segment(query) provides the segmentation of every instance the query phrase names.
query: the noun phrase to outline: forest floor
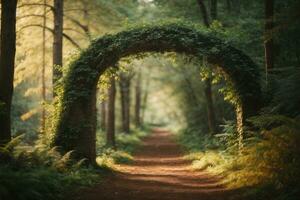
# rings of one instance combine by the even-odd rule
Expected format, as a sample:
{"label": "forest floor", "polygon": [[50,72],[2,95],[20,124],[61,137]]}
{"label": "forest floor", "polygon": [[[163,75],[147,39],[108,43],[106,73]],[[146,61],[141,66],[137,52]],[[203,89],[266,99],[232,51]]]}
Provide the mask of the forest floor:
{"label": "forest floor", "polygon": [[82,189],[70,195],[67,199],[78,200],[165,200],[223,200],[230,199],[232,191],[227,190],[220,182],[222,178],[211,175],[204,171],[193,171],[190,167],[191,163],[183,158],[183,152],[180,147],[175,141],[171,133],[160,129],[154,129],[152,134],[144,139],[142,146],[137,150],[132,163],[128,164],[123,164],[119,166],[117,171],[107,177],[99,184],[91,188]]}

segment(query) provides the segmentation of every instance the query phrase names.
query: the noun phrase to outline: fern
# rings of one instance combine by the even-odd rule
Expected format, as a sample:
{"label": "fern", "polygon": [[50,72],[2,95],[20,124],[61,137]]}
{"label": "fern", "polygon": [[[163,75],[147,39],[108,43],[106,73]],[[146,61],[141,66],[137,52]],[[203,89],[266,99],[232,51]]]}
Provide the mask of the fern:
{"label": "fern", "polygon": [[70,166],[71,166],[72,159],[72,155],[74,152],[75,151],[70,151],[68,152],[59,159],[55,161],[52,165],[54,168],[60,171],[67,171]]}

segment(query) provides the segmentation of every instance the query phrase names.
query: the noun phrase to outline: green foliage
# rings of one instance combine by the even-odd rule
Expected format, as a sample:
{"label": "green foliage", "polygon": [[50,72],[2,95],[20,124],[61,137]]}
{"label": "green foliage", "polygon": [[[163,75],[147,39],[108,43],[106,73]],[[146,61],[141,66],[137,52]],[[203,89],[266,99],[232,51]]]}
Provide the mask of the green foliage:
{"label": "green foliage", "polygon": [[136,129],[132,130],[130,134],[128,134],[120,133],[116,135],[116,142],[117,150],[111,149],[106,146],[105,137],[104,133],[101,132],[97,134],[97,163],[101,166],[105,167],[106,168],[114,168],[115,163],[116,164],[125,163],[130,163],[133,159],[132,155],[142,142],[142,139],[150,133],[150,130],[146,127],[142,129]]}
{"label": "green foliage", "polygon": [[[238,152],[236,131],[233,123],[227,123],[224,127],[224,133],[211,137],[204,136],[200,134],[191,134],[191,132],[184,132],[180,134],[180,141],[190,153],[185,157],[193,161],[192,167],[197,170],[201,170],[205,169],[212,173],[220,175],[224,178],[224,183],[230,188],[238,188],[244,190],[243,197],[238,197],[237,199],[241,198],[246,199],[263,199],[272,196],[272,199],[281,200],[294,199],[299,196],[300,174],[300,154],[298,145],[300,141],[299,126],[299,120],[277,115],[262,115],[249,120],[258,128],[257,132],[253,132],[250,137],[245,140],[243,150]],[[210,144],[215,144],[216,148],[212,148]]]}
{"label": "green foliage", "polygon": [[82,186],[88,186],[98,181],[99,177],[97,174],[97,172],[91,169],[83,169],[66,173],[60,173],[55,170],[50,168],[40,167],[31,168],[25,169],[14,169],[9,166],[0,166],[0,199],[21,200],[53,200],[62,199],[65,192],[75,187]]}
{"label": "green foliage", "polygon": [[271,98],[271,102],[269,106],[266,110],[271,113],[276,114],[285,115],[291,117],[300,117],[300,107],[298,102],[300,101],[300,94],[299,90],[300,80],[300,72],[299,67],[293,67],[286,69],[284,67],[277,70],[282,72],[272,76],[271,83],[272,83],[267,92]]}
{"label": "green foliage", "polygon": [[[184,53],[193,57],[200,58],[204,56],[211,60],[221,60],[222,62],[213,64],[219,65],[228,76],[234,85],[235,96],[238,103],[244,102],[246,107],[256,104],[260,97],[260,93],[259,72],[257,66],[253,63],[251,59],[238,50],[218,39],[211,33],[199,30],[194,27],[181,23],[169,23],[153,26],[144,26],[124,31],[115,35],[107,35],[94,41],[91,46],[80,54],[79,58],[70,64],[69,71],[65,77],[62,84],[63,90],[58,99],[55,113],[56,113],[53,132],[55,133],[53,143],[62,147],[66,150],[76,149],[77,140],[81,134],[93,134],[86,131],[89,129],[93,131],[94,121],[90,115],[78,117],[76,110],[81,107],[82,103],[89,105],[87,102],[92,101],[95,92],[93,88],[100,76],[107,69],[112,66],[116,66],[116,64],[121,57],[147,52],[173,52]],[[249,108],[248,111],[256,112],[253,109]],[[96,66],[95,63],[101,63]]]}
{"label": "green foliage", "polygon": [[0,199],[23,200],[41,200],[39,199],[52,200],[61,199],[66,191],[75,187],[90,185],[99,181],[100,176],[98,171],[92,168],[84,167],[85,161],[83,160],[75,162],[71,159],[72,152],[69,152],[64,155],[60,155],[56,148],[49,149],[43,146],[29,147],[24,147],[20,145],[22,136],[19,136],[0,149],[0,156],[1,160],[0,167]]}

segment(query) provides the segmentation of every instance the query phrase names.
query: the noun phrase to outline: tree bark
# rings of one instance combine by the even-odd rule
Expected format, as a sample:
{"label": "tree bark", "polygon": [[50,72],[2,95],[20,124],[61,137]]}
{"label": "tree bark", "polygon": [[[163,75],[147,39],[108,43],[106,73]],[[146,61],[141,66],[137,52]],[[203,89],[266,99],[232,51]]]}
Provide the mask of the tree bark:
{"label": "tree bark", "polygon": [[208,16],[206,7],[203,1],[204,0],[197,0],[197,2],[201,11],[203,22],[206,27],[209,27],[210,25]]}
{"label": "tree bark", "polygon": [[213,134],[217,133],[217,128],[215,116],[215,111],[213,102],[212,93],[211,83],[211,79],[210,78],[205,81],[205,94],[207,102],[207,111],[208,123],[209,129],[211,134]]}
{"label": "tree bark", "polygon": [[106,130],[106,111],[107,113],[106,104],[107,104],[105,100],[102,100],[101,105],[101,111],[100,122],[100,126],[101,130]]}
{"label": "tree bark", "polygon": [[53,92],[54,90],[53,94],[54,98],[57,95],[55,91],[55,88],[57,85],[58,80],[62,77],[63,54],[63,6],[64,8],[63,0],[54,0],[54,25],[53,44]]}
{"label": "tree bark", "polygon": [[234,0],[234,4],[235,12],[238,16],[239,15],[241,11],[241,1],[239,0]]}
{"label": "tree bark", "polygon": [[1,0],[1,33],[0,70],[0,125],[1,129],[0,134],[0,145],[9,142],[11,139],[11,107],[13,91],[14,69],[15,62],[16,42],[16,20],[17,0]]}
{"label": "tree bark", "polygon": [[107,145],[114,148],[114,149],[116,148],[115,137],[115,98],[116,92],[115,79],[113,76],[111,79],[111,84],[109,89],[108,90],[108,95],[107,120],[107,127],[106,125],[107,131]]}
{"label": "tree bark", "polygon": [[231,0],[226,0],[226,4],[227,12],[228,13],[230,14],[232,11],[232,4]]}
{"label": "tree bark", "polygon": [[135,126],[137,127],[141,127],[141,112],[140,114],[141,110],[141,72],[139,68],[139,73],[138,71],[137,77],[135,89]]}
{"label": "tree bark", "polygon": [[218,3],[218,0],[211,0],[211,16],[212,20],[216,20],[218,15],[218,11],[217,7]]}
{"label": "tree bark", "polygon": [[[148,98],[150,83],[150,76],[147,76],[146,78],[145,85],[144,83],[145,87],[143,90],[143,97],[140,98],[142,98],[141,103],[141,110],[140,123],[143,124],[144,124],[145,120],[146,109],[147,109]],[[149,69],[148,74],[150,74],[150,70]]]}
{"label": "tree bark", "polygon": [[46,60],[46,34],[47,12],[47,0],[44,0],[43,17],[43,23],[42,36],[43,40],[42,49],[42,75],[41,79],[42,85],[42,99],[43,103],[42,108],[42,132],[45,132],[46,126],[46,112],[44,103],[46,102],[46,80],[45,76]]}
{"label": "tree bark", "polygon": [[274,26],[274,0],[265,0],[265,34],[264,32],[265,37],[264,41],[265,53],[265,61],[266,77],[266,81],[268,81],[268,76],[270,72],[274,67],[274,62],[273,45],[274,47],[273,41],[272,30]]}
{"label": "tree bark", "polygon": [[[210,133],[212,134],[216,133],[217,129],[215,115],[214,105],[212,95],[211,82],[211,78],[209,77],[205,82],[205,94],[207,105],[207,109],[208,125]],[[206,27],[209,28],[210,24],[209,19],[208,21],[208,16],[206,7],[203,1],[204,0],[198,0],[198,3],[200,7],[202,15],[202,17]],[[214,21],[217,17],[217,0],[211,0],[211,10],[212,18]]]}
{"label": "tree bark", "polygon": [[119,84],[120,86],[121,106],[122,124],[122,131],[125,133],[130,133],[130,83],[131,81],[129,75],[124,73],[121,73],[120,76],[120,80]]}

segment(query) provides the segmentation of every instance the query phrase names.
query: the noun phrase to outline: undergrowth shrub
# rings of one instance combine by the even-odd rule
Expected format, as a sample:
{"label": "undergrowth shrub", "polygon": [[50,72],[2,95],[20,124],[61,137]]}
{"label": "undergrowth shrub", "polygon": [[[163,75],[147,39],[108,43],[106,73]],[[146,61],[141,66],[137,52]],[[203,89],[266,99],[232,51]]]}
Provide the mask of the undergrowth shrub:
{"label": "undergrowth shrub", "polygon": [[131,133],[129,134],[122,133],[116,134],[116,143],[117,149],[113,149],[111,148],[106,146],[105,139],[105,134],[101,132],[97,134],[97,164],[101,166],[102,167],[109,169],[115,169],[114,165],[117,164],[124,163],[128,163],[132,162],[133,158],[132,155],[141,143],[143,137],[147,136],[149,132],[150,132],[148,127],[146,127],[142,129],[133,129]]}
{"label": "undergrowth shrub", "polygon": [[248,188],[242,198],[245,199],[264,199],[269,197],[273,199],[284,200],[297,199],[300,195],[299,189],[300,185],[300,123],[299,119],[294,119],[278,115],[262,115],[251,119],[250,122],[255,126],[257,131],[248,133],[248,137],[244,141],[244,147],[242,151],[238,151],[237,140],[237,135],[234,123],[228,122],[224,127],[223,133],[219,134],[214,137],[202,135],[196,132],[191,132],[185,131],[179,135],[179,140],[190,153],[185,158],[192,160],[192,168],[198,170],[207,170],[212,173],[224,177],[223,181],[232,189]]}
{"label": "undergrowth shrub", "polygon": [[89,185],[98,181],[99,179],[99,174],[96,169],[83,166],[85,160],[75,161],[71,160],[72,151],[68,152],[64,155],[61,155],[55,147],[51,149],[42,145],[37,145],[33,147],[23,147],[19,145],[22,141],[22,136],[19,136],[0,149],[0,155],[1,159],[0,168],[0,199],[9,200],[54,200],[61,199],[64,192],[73,187]]}

